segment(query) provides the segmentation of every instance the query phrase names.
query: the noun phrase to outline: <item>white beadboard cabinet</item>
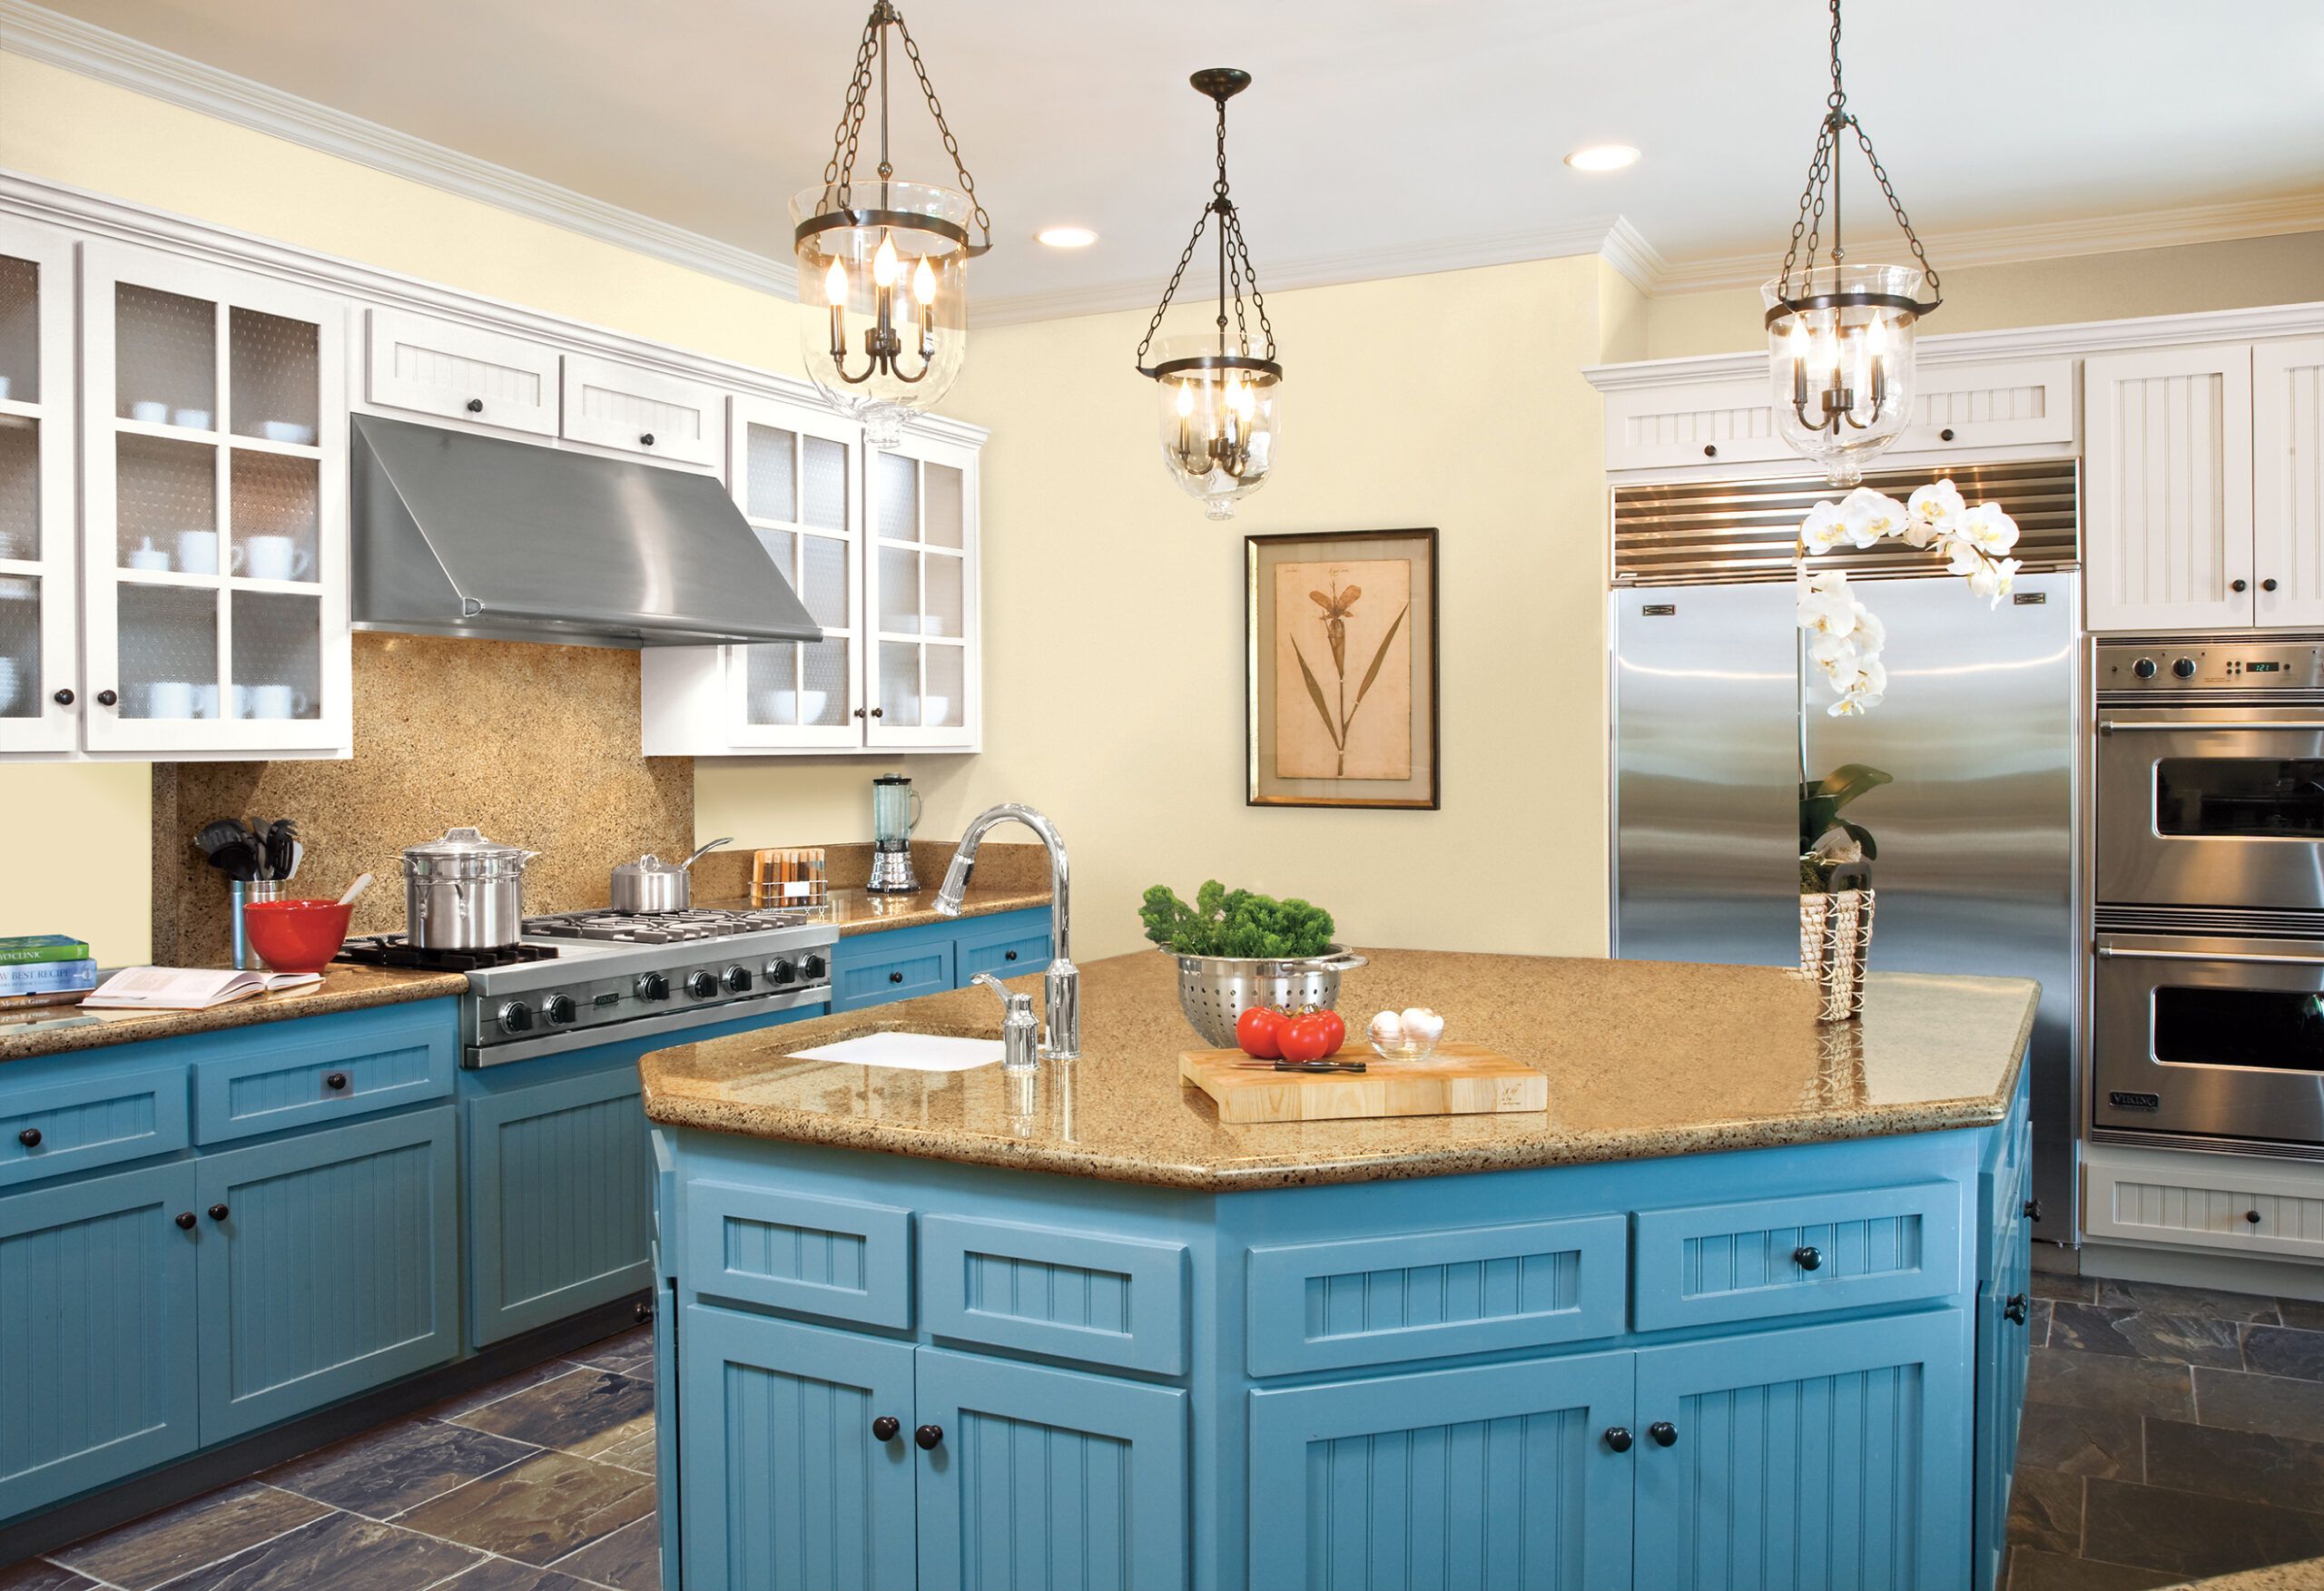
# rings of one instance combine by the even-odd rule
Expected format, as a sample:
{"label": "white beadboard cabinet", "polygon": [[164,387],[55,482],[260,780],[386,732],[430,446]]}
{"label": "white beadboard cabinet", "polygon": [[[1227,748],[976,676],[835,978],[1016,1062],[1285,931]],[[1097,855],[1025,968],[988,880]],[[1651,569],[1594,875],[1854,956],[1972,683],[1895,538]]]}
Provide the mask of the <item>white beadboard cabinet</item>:
{"label": "white beadboard cabinet", "polygon": [[2246,344],[2138,350],[2091,357],[2085,363],[2086,447],[2084,540],[2087,624],[2093,631],[2237,627],[2251,623],[2251,349]]}
{"label": "white beadboard cabinet", "polygon": [[1923,366],[1916,372],[1912,419],[1892,446],[1889,456],[2043,445],[2071,445],[2076,437],[2075,360],[2063,357],[1992,364]]}
{"label": "white beadboard cabinet", "polygon": [[2324,337],[2257,344],[2253,350],[2254,536],[2255,620],[2261,626],[2324,629]]}
{"label": "white beadboard cabinet", "polygon": [[567,440],[664,461],[715,469],[724,450],[726,395],[715,387],[616,360],[575,353],[563,358],[563,437]]}
{"label": "white beadboard cabinet", "polygon": [[0,215],[0,755],[71,752],[77,741],[84,712],[79,662],[80,621],[76,559],[74,284],[74,241],[66,231]]}
{"label": "white beadboard cabinet", "polygon": [[556,349],[529,339],[407,311],[374,306],[367,311],[365,398],[370,406],[454,422],[464,428],[511,431],[529,436],[555,437],[559,427],[560,356]]}
{"label": "white beadboard cabinet", "polygon": [[2324,1180],[2299,1162],[2273,1163],[2241,1157],[2091,1143],[2084,1148],[2084,1225],[2090,1238],[2189,1247],[2275,1259],[2324,1260]]}

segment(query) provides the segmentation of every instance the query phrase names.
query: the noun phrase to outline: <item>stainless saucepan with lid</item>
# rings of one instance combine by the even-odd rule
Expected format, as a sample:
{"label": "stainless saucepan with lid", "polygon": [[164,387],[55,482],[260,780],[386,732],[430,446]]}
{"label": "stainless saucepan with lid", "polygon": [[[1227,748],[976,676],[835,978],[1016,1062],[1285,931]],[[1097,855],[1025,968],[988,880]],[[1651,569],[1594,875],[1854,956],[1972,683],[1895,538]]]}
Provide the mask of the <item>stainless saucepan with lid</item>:
{"label": "stainless saucepan with lid", "polygon": [[439,839],[405,849],[401,854],[407,901],[407,932],[413,947],[428,949],[491,949],[517,943],[523,919],[522,875],[527,864],[540,853],[491,841],[474,828],[455,828]]}
{"label": "stainless saucepan with lid", "polygon": [[611,904],[616,911],[635,914],[684,911],[691,906],[691,867],[700,857],[714,849],[731,843],[731,837],[722,837],[702,845],[681,862],[667,862],[650,853],[635,862],[620,864],[611,873]]}

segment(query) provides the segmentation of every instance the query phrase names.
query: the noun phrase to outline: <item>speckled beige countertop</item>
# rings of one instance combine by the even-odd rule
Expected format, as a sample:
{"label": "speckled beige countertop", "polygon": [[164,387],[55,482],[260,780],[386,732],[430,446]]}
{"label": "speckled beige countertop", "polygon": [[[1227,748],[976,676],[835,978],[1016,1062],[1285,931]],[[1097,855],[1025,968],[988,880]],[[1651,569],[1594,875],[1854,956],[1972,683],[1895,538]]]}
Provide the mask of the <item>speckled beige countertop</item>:
{"label": "speckled beige countertop", "polygon": [[2318,1591],[2324,1586],[2324,1557],[2271,1566],[2192,1582],[2181,1582],[2164,1591]]}
{"label": "speckled beige countertop", "polygon": [[[1782,969],[1408,951],[1371,951],[1372,964],[1345,977],[1339,1007],[1361,1021],[1377,1009],[1427,1003],[1445,1013],[1450,1037],[1484,1043],[1550,1074],[1546,1113],[1223,1126],[1207,1097],[1178,1082],[1177,1055],[1201,1043],[1177,1008],[1174,961],[1157,951],[1112,958],[1082,967],[1083,1059],[1044,1065],[1030,1111],[1015,1115],[998,1065],[948,1075],[791,1059],[793,1051],[875,1030],[996,1035],[1000,1007],[988,990],[969,989],[648,1054],[642,1062],[647,1114],[658,1122],[769,1138],[1208,1191],[1373,1180],[1758,1147],[1988,1125],[2003,1118],[2030,1033],[2039,987],[2030,980],[1875,974],[1859,1023],[1819,1026],[1809,988]],[[1039,974],[1013,980],[1039,996]]]}
{"label": "speckled beige countertop", "polygon": [[462,994],[468,987],[465,974],[333,965],[324,972],[322,983],[202,1010],[84,1011],[75,1007],[35,1007],[5,1016],[37,1019],[0,1026],[0,1062]]}

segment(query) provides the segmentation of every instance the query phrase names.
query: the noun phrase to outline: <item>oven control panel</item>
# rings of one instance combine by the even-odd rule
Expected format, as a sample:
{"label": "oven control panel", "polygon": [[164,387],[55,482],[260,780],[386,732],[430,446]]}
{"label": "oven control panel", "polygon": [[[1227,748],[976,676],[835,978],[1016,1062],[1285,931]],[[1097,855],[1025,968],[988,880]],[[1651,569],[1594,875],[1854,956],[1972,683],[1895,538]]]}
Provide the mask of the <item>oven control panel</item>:
{"label": "oven control panel", "polygon": [[2285,641],[2210,639],[2200,643],[2162,641],[2102,642],[2096,649],[2094,689],[2101,692],[2179,692],[2210,689],[2245,691],[2278,689],[2313,692],[2324,688],[2324,644]]}

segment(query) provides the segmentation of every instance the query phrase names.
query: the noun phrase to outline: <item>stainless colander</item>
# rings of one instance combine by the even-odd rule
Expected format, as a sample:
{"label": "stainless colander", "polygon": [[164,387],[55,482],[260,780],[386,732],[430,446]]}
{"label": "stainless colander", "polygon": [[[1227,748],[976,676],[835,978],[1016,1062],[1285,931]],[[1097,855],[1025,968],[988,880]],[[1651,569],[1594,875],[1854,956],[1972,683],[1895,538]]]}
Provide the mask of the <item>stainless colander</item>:
{"label": "stainless colander", "polygon": [[1334,944],[1319,957],[1277,960],[1177,955],[1181,1010],[1194,1027],[1213,1048],[1236,1047],[1236,1022],[1243,1011],[1257,1006],[1293,1010],[1304,1006],[1335,1007],[1342,973],[1366,965],[1366,958]]}

